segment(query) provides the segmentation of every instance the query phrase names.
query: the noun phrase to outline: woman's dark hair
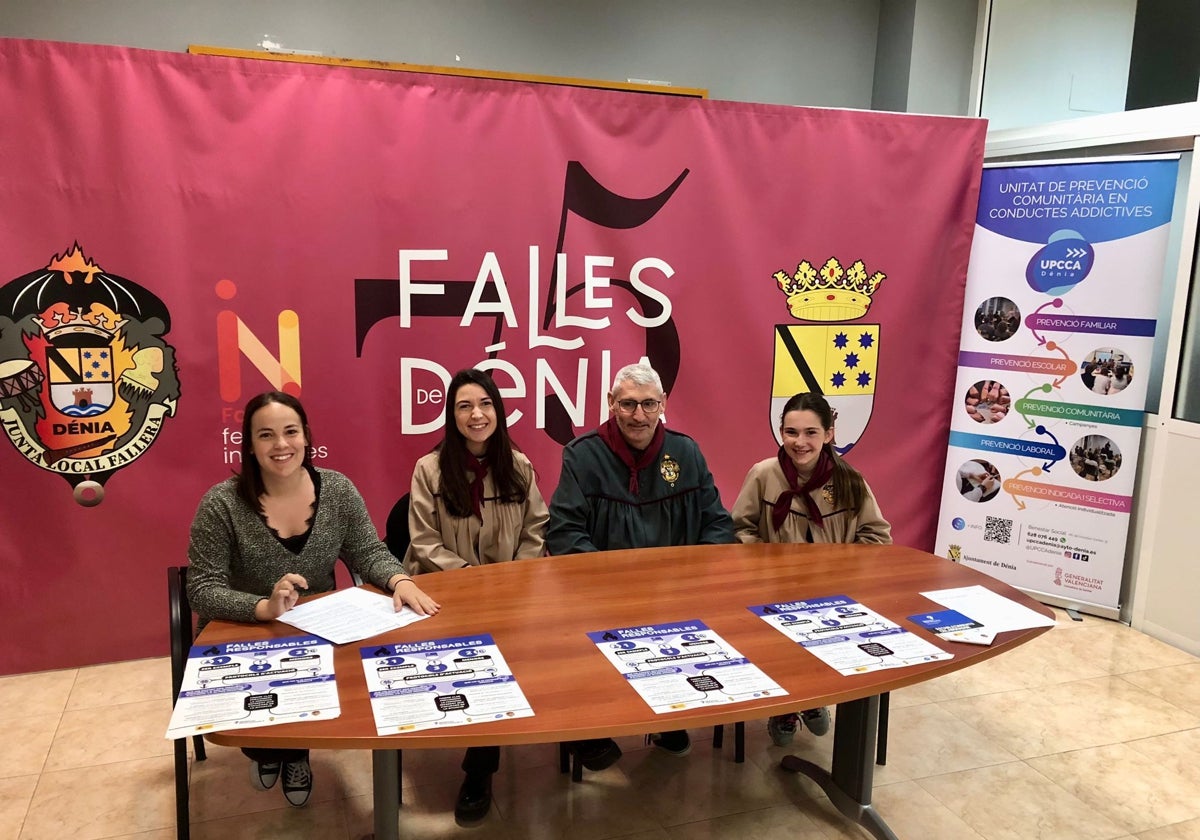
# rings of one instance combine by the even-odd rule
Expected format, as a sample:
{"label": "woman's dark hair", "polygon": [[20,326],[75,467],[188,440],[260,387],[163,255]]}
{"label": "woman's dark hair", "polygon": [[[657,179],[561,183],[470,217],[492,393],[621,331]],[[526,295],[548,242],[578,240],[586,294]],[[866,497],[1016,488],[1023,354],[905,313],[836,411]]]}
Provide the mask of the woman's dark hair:
{"label": "woman's dark hair", "polygon": [[[834,464],[832,479],[834,499],[840,504],[851,510],[859,510],[866,496],[866,486],[863,477],[857,470],[842,459],[834,449],[830,441],[822,446],[832,457]],[[823,396],[817,393],[806,392],[793,395],[785,404],[780,416],[780,428],[784,426],[784,419],[790,411],[812,411],[817,415],[823,429],[827,431],[835,428],[835,416],[832,408]]]}
{"label": "woman's dark hair", "polygon": [[496,417],[496,428],[488,442],[487,457],[499,500],[503,502],[523,503],[528,499],[529,480],[517,471],[502,397],[490,374],[476,369],[464,369],[455,374],[446,390],[445,430],[444,441],[438,446],[441,494],[446,507],[451,515],[462,518],[472,516],[473,510],[467,461],[468,450],[466,440],[458,428],[455,413],[457,393],[462,386],[472,384],[481,387],[492,402]]}
{"label": "woman's dark hair", "polygon": [[305,439],[305,450],[302,465],[306,468],[312,468],[312,437],[305,410],[297,397],[277,390],[260,394],[249,401],[243,410],[241,455],[242,459],[242,470],[237,475],[236,493],[251,509],[262,513],[263,509],[259,497],[265,493],[261,468],[253,452],[252,419],[256,412],[270,403],[279,403],[294,410],[299,417]]}

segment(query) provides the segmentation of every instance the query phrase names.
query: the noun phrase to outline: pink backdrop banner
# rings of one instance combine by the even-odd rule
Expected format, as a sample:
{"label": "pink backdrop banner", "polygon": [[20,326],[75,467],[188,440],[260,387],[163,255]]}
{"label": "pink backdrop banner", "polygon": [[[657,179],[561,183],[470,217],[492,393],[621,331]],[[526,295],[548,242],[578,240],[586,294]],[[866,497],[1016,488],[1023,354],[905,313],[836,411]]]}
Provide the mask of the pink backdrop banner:
{"label": "pink backdrop banner", "polygon": [[698,439],[729,507],[750,464],[775,453],[779,402],[793,391],[820,389],[839,407],[838,444],[872,484],[900,542],[928,549],[933,543],[985,129],[983,121],[776,106],[5,39],[0,42],[0,212],[0,517],[1,674],[163,654],[167,649],[164,567],[184,562],[189,523],[203,491],[239,467],[240,407],[256,393],[279,386],[300,394],[312,422],[317,463],[349,474],[382,530],[391,506],[408,490],[413,463],[440,440],[444,382],[457,368],[488,363],[505,394],[515,440],[531,457],[547,497],[557,482],[562,443],[606,419],[605,395],[614,370],[645,355],[664,375],[669,395],[666,423]]}

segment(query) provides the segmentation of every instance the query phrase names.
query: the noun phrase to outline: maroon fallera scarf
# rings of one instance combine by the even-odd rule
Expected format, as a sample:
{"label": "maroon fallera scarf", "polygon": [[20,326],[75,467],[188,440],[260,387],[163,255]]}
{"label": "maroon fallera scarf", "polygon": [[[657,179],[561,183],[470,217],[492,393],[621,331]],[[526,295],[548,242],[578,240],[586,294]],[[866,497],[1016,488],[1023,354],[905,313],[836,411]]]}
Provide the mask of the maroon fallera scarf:
{"label": "maroon fallera scarf", "polygon": [[470,487],[474,515],[482,521],[482,507],[484,496],[484,479],[488,471],[488,465],[486,453],[483,458],[478,458],[471,453],[466,452],[466,465],[474,474]]}
{"label": "maroon fallera scarf", "polygon": [[608,421],[598,429],[598,436],[608,447],[630,470],[630,475],[628,487],[630,493],[636,496],[639,490],[638,474],[639,470],[648,466],[656,459],[662,447],[665,436],[664,426],[661,422],[657,424],[652,438],[647,448],[635,457],[634,451],[629,445],[621,433],[615,417],[611,417]]}
{"label": "maroon fallera scarf", "polygon": [[823,520],[819,507],[809,494],[827,483],[833,473],[834,461],[828,450],[823,446],[811,477],[803,485],[799,486],[799,474],[793,462],[781,446],[777,456],[790,489],[779,496],[772,509],[772,521],[774,529],[778,532],[789,514],[792,497],[800,496],[804,502],[810,519],[819,527]]}

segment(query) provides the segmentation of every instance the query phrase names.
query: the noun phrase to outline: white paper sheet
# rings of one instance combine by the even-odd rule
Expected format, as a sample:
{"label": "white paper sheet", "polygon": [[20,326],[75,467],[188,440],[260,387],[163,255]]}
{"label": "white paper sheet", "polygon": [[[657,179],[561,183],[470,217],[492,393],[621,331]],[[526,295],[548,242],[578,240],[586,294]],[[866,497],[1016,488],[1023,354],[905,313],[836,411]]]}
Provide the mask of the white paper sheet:
{"label": "white paper sheet", "polygon": [[1055,626],[1055,621],[982,586],[973,586],[931,591],[920,593],[932,601],[967,616],[983,625],[987,630],[997,633],[1006,631]]}
{"label": "white paper sheet", "polygon": [[278,620],[337,644],[343,644],[361,640],[403,627],[428,617],[419,615],[406,606],[399,612],[395,612],[392,597],[357,588],[351,588],[338,591],[325,597],[301,604],[280,616]]}

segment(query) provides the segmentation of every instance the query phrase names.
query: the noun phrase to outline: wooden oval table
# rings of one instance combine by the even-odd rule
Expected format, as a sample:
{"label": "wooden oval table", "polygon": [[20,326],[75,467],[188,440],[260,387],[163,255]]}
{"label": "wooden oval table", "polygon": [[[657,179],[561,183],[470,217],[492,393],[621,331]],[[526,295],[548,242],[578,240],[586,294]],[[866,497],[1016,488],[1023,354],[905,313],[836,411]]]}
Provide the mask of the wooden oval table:
{"label": "wooden oval table", "polygon": [[[1042,634],[1048,627],[1001,633],[989,647],[944,641],[907,621],[907,616],[940,608],[920,592],[979,584],[1049,617],[1052,612],[1017,590],[971,568],[905,546],[761,544],[654,548],[545,558],[424,575],[419,584],[443,605],[439,615],[393,632],[336,648],[335,666],[341,709],[339,718],[220,732],[206,737],[225,746],[373,750],[375,838],[398,838],[398,750],[557,742],[724,724],[837,704],[832,767],[828,770],[789,755],[781,766],[816,779],[840,811],[882,840],[896,837],[870,804],[879,694],[947,674],[1001,654]],[[491,633],[534,711],[534,716],[385,736],[377,736],[359,646],[471,635]],[[682,621],[699,618],[787,691],[787,695],[656,715],[587,637],[590,631]],[[845,677],[746,609],[752,605],[819,598],[844,594],[954,655],[949,659]],[[296,635],[298,629],[278,622],[252,625],[215,621],[206,626],[196,645]]]}

